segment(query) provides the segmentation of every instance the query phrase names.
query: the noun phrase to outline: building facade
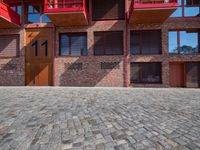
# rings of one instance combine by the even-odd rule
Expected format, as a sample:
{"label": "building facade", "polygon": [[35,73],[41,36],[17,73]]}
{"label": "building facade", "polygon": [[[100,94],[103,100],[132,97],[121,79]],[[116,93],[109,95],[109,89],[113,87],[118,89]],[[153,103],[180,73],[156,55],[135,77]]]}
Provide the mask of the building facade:
{"label": "building facade", "polygon": [[0,5],[0,86],[8,85],[19,86],[31,85],[42,86],[85,86],[89,87],[100,86],[125,87],[185,87],[200,88],[200,0],[111,0],[107,1],[95,0],[1,0]]}

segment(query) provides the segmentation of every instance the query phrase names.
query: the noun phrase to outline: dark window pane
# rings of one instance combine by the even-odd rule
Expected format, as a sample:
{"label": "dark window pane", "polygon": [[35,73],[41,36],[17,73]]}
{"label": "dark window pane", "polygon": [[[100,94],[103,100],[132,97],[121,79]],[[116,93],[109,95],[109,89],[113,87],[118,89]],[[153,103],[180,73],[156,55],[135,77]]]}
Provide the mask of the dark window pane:
{"label": "dark window pane", "polygon": [[65,56],[69,55],[69,37],[66,35],[62,34],[60,38],[61,38],[60,41],[60,54],[61,56]]}
{"label": "dark window pane", "polygon": [[125,17],[125,4],[124,0],[115,0],[103,1],[103,6],[102,4],[102,0],[92,0],[92,8],[93,8],[92,10],[93,20],[110,19],[124,19]]}
{"label": "dark window pane", "polygon": [[95,42],[94,47],[94,54],[97,55],[104,55],[104,42],[105,38],[104,37],[104,33],[103,33],[97,32],[99,33],[95,33],[94,36],[94,44]]}
{"label": "dark window pane", "polygon": [[139,64],[131,64],[131,82],[140,82],[140,69]]}
{"label": "dark window pane", "polygon": [[136,32],[132,32],[131,35],[131,54],[160,54],[161,50],[161,32],[159,31],[140,31]]}
{"label": "dark window pane", "polygon": [[200,87],[200,63],[187,63],[186,66],[186,85],[187,87],[196,88]]}
{"label": "dark window pane", "polygon": [[104,55],[104,47],[100,46],[95,46],[94,56],[95,55]]}
{"label": "dark window pane", "polygon": [[71,55],[72,56],[86,56],[87,54],[87,35],[85,34],[77,34],[73,33],[75,34],[61,34],[60,39],[61,37],[60,42],[60,55],[63,56]]}
{"label": "dark window pane", "polygon": [[78,36],[74,35],[76,36],[71,36],[71,55],[74,56],[81,56],[81,54],[85,53],[86,56],[87,54],[87,45],[86,36]]}
{"label": "dark window pane", "polygon": [[162,82],[160,81],[161,77],[161,64],[159,63],[146,63],[142,64],[142,75],[141,73],[142,82],[146,82],[151,83]]}
{"label": "dark window pane", "polygon": [[136,83],[161,83],[161,63],[131,63],[131,82]]}
{"label": "dark window pane", "polygon": [[131,41],[130,39],[131,47],[130,45],[131,50],[131,54],[134,54],[132,55],[136,54],[140,54],[140,44],[141,42],[140,37],[140,33],[135,32],[131,32]]}
{"label": "dark window pane", "polygon": [[107,34],[106,32],[105,41],[106,44],[105,49],[105,53],[109,55],[118,55],[122,54],[123,44],[123,33],[121,32],[108,32]]}
{"label": "dark window pane", "polygon": [[122,55],[123,53],[123,32],[96,32],[94,35],[94,42],[95,40],[94,49],[94,54],[97,55]]}

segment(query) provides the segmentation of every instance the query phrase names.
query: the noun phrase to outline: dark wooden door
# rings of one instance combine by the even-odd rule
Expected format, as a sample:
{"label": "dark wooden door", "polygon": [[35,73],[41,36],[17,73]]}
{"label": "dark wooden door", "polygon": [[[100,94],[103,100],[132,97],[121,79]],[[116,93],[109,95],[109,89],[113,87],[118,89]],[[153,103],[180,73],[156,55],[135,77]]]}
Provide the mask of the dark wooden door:
{"label": "dark wooden door", "polygon": [[191,88],[196,88],[200,87],[200,63],[187,63],[186,66],[186,87]]}
{"label": "dark wooden door", "polygon": [[26,30],[26,85],[46,86],[52,85],[53,81],[53,48],[52,41],[53,37],[52,32],[53,34],[52,29],[30,29]]}
{"label": "dark wooden door", "polygon": [[184,81],[184,63],[170,63],[170,86],[173,87],[183,87],[185,86]]}

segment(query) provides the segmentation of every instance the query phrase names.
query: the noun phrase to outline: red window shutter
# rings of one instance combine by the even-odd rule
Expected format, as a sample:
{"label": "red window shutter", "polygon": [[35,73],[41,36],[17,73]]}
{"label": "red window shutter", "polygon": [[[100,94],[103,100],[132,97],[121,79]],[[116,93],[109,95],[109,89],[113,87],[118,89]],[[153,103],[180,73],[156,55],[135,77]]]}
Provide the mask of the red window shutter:
{"label": "red window shutter", "polygon": [[15,57],[19,56],[19,36],[17,35],[6,35],[4,36],[0,36],[0,57]]}

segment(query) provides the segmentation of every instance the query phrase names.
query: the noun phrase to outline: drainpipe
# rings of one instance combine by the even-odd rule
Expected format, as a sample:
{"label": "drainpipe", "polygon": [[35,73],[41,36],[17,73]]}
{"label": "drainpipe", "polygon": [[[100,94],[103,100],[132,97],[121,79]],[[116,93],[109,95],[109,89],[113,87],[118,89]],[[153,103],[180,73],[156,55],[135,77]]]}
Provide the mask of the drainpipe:
{"label": "drainpipe", "polygon": [[53,30],[54,28],[54,47],[53,60],[53,82],[55,87],[56,83],[56,60],[55,60],[57,55],[56,54],[57,47],[56,40],[57,35],[56,32],[56,27],[55,24]]}
{"label": "drainpipe", "polygon": [[129,83],[128,76],[129,78],[128,72],[129,74],[128,67],[129,59],[128,44],[128,20],[129,18],[128,17],[127,0],[126,0],[125,7],[126,5],[125,12],[125,16],[126,14],[125,19],[126,19],[125,22],[125,87],[129,87]]}

